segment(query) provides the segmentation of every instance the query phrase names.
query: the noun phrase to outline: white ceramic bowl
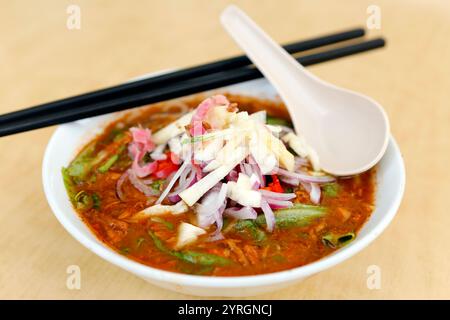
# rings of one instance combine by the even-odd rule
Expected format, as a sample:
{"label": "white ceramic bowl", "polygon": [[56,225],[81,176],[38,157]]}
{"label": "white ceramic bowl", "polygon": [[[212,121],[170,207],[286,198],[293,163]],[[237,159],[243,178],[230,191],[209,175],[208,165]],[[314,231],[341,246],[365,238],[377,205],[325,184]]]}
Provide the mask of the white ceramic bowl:
{"label": "white ceramic bowl", "polygon": [[[68,165],[78,150],[96,134],[100,132],[103,126],[117,116],[116,114],[97,117],[63,125],[58,128],[53,135],[46,149],[43,164],[43,183],[46,196],[49,204],[57,218],[70,234],[86,247],[104,259],[138,276],[155,285],[181,293],[203,296],[251,296],[268,292],[293,284],[309,276],[331,267],[349,258],[361,250],[374,240],[387,226],[396,214],[404,192],[405,180],[404,164],[398,146],[392,137],[386,152],[379,164],[377,174],[376,209],[355,240],[350,244],[328,256],[308,265],[285,271],[261,275],[236,277],[218,277],[187,275],[159,270],[133,261],[114,251],[99,241],[96,237],[81,220],[72,207],[66,193],[61,175],[61,168]],[[274,89],[264,79],[260,79],[224,88],[217,91],[237,93],[260,97],[271,98],[275,97]]]}

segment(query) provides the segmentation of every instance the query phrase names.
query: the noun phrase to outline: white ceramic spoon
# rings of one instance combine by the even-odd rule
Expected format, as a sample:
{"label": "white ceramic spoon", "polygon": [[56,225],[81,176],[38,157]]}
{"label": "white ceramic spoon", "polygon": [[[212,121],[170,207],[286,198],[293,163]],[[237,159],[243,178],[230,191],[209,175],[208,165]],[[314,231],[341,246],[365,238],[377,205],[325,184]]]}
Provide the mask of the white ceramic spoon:
{"label": "white ceramic spoon", "polygon": [[292,119],[296,132],[302,134],[307,142],[317,153],[323,170],[332,174],[340,176],[352,175],[366,171],[375,165],[382,157],[387,147],[389,135],[389,122],[386,114],[381,106],[371,98],[330,84],[320,79],[308,71],[252,21],[243,11],[233,5],[228,7],[222,12],[221,19],[223,26],[256,66],[273,85],[286,105]]}

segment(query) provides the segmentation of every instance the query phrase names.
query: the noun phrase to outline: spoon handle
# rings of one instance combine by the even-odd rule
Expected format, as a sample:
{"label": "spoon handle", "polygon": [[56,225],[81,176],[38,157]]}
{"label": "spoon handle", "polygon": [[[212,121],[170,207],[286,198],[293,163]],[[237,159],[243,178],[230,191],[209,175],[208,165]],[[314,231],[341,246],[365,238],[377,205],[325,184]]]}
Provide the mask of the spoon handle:
{"label": "spoon handle", "polygon": [[260,28],[241,10],[234,5],[230,5],[221,13],[221,21],[224,27],[234,40],[243,50],[255,65],[275,88],[285,103],[291,116],[296,131],[299,132],[300,124],[300,120],[298,115],[309,115],[312,107],[316,104],[311,96],[315,89],[314,81],[316,77],[310,73]]}

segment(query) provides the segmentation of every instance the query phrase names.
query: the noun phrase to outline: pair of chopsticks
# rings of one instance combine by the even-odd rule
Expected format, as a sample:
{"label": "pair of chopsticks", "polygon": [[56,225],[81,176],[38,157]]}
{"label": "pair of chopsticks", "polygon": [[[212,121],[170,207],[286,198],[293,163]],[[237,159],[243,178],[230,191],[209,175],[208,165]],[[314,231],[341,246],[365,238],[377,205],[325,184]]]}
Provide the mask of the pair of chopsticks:
{"label": "pair of chopsticks", "polygon": [[[232,58],[184,69],[154,77],[123,84],[43,104],[33,107],[9,113],[0,115],[0,137],[13,134],[109,113],[180,97],[262,77],[261,73],[251,65],[251,61],[244,55]],[[386,44],[383,38],[354,43],[296,58],[302,65],[307,66],[347,56],[382,47]],[[293,54],[362,37],[366,34],[364,29],[359,28],[288,44],[283,47],[291,54]]]}

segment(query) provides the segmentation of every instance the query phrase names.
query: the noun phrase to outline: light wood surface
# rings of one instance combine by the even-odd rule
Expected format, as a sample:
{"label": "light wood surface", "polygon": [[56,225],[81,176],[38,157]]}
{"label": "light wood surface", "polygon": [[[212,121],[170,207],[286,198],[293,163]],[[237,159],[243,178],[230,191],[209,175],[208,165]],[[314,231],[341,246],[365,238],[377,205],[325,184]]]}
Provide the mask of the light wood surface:
{"label": "light wood surface", "polygon": [[[381,0],[313,1],[288,0],[282,1],[236,1],[237,3],[281,43],[366,24],[368,5],[377,4],[382,10],[381,30],[369,31],[371,36],[381,34],[387,38],[388,46],[384,49],[311,67],[313,72],[331,82],[372,96],[385,107],[390,117],[393,134],[399,143],[406,163],[407,175],[406,193],[399,212],[390,226],[374,243],[350,260],[286,289],[259,297],[266,299],[352,298],[357,299],[414,298],[450,298],[450,253],[448,237],[450,222],[449,200],[450,184],[450,98],[450,1]],[[230,56],[240,52],[219,25],[218,15],[229,1],[172,0],[120,2],[84,0],[66,1],[14,1],[0,0],[0,113],[122,82],[138,75],[162,69],[187,66]],[[157,288],[101,259],[86,249],[68,234],[57,221],[48,206],[41,186],[41,164],[44,150],[54,128],[48,128],[0,139],[0,298],[104,299],[109,298],[166,299],[192,298]],[[67,30],[66,25],[68,4],[78,4],[81,9],[81,30]],[[79,265],[81,270],[81,290],[69,290],[66,285],[68,265]],[[381,289],[369,290],[366,285],[367,267],[376,264],[381,270]]]}

